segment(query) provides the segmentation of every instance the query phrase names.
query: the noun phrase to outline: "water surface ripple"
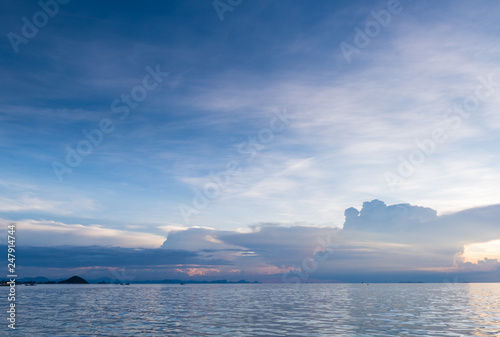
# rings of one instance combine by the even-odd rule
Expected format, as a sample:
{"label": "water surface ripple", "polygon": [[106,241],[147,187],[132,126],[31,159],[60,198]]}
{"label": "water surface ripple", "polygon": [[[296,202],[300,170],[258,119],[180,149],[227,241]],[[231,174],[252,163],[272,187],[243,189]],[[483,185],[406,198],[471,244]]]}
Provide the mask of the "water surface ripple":
{"label": "water surface ripple", "polygon": [[[39,285],[35,287],[17,286],[17,330],[13,332],[6,328],[6,310],[2,310],[4,325],[0,330],[14,336],[500,336],[500,284],[453,284],[225,284],[203,285]],[[8,289],[3,288],[0,295],[5,299]],[[2,309],[7,308],[5,301]]]}

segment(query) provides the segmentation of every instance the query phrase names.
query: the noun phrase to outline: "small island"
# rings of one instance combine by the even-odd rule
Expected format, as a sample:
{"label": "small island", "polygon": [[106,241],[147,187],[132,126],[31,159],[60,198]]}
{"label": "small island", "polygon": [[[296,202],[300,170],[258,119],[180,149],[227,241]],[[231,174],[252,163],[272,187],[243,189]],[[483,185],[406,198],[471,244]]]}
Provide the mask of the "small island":
{"label": "small island", "polygon": [[78,276],[73,276],[65,280],[58,282],[60,284],[89,284],[89,282],[82,278]]}

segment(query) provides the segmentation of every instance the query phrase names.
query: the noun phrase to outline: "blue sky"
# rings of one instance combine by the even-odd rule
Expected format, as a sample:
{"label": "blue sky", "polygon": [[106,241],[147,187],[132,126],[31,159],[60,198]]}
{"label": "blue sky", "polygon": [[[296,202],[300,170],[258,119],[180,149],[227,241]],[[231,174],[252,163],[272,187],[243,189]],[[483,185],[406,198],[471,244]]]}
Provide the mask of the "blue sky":
{"label": "blue sky", "polygon": [[[496,108],[500,102],[499,6],[496,2],[434,1],[243,1],[220,14],[211,1],[71,2],[50,2],[45,22],[39,22],[36,34],[22,26],[44,18],[39,3],[7,1],[2,4],[0,126],[0,216],[2,223],[18,223],[20,244],[58,255],[47,247],[99,247],[128,256],[135,249],[162,250],[152,259],[157,266],[161,257],[179,270],[175,275],[166,271],[151,275],[192,277],[240,275],[242,264],[251,266],[242,276],[257,278],[261,275],[281,275],[315,254],[316,237],[342,235],[339,249],[343,251],[362,245],[344,237],[345,209],[364,209],[363,203],[378,199],[389,205],[409,204],[432,209],[435,218],[416,217],[415,223],[433,233],[424,223],[441,223],[452,232],[456,226],[478,228],[486,234],[473,239],[465,232],[457,236],[441,259],[423,256],[426,233],[419,230],[419,240],[408,242],[407,271],[445,272],[446,268],[483,269],[477,261],[489,257],[491,271],[499,268],[491,259],[500,256],[497,245],[485,242],[500,240],[491,223],[498,211],[500,182],[498,150],[500,119]],[[406,241],[401,235],[386,237],[383,227],[367,236],[382,246],[372,256],[397,256],[386,247]],[[348,274],[351,269],[343,259],[330,257],[319,267],[316,277],[335,280],[334,268]],[[61,261],[61,269],[48,271],[39,259],[26,266],[26,274],[65,275],[72,261]],[[86,265],[86,272],[95,277],[109,273],[105,265]],[[400,272],[403,264],[396,261],[393,266],[380,265],[381,271]],[[404,228],[413,217],[405,207],[406,214],[394,228]],[[265,245],[266,233],[281,233],[271,245]],[[231,240],[237,235],[253,238],[251,243]],[[79,159],[67,160],[68,151],[80,151]],[[391,213],[382,213],[383,224],[392,223]],[[135,263],[136,277],[147,277]],[[164,249],[179,251],[178,262],[172,255]],[[361,265],[374,262],[356,255]],[[92,132],[94,144],[84,135]],[[441,265],[424,262],[434,259]]]}

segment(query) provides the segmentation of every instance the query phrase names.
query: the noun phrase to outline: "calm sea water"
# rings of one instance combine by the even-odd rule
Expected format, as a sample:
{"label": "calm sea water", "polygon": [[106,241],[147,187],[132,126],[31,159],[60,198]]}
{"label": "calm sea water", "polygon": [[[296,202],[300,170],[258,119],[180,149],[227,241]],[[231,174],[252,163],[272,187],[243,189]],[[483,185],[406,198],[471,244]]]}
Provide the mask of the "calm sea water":
{"label": "calm sea water", "polygon": [[[189,285],[39,285],[35,287],[17,286],[17,330],[13,332],[6,329],[6,312],[2,309],[4,326],[0,331],[1,335],[24,336],[274,336],[500,336],[500,284],[271,284]],[[0,295],[5,298],[1,309],[5,308],[7,288],[2,287]]]}

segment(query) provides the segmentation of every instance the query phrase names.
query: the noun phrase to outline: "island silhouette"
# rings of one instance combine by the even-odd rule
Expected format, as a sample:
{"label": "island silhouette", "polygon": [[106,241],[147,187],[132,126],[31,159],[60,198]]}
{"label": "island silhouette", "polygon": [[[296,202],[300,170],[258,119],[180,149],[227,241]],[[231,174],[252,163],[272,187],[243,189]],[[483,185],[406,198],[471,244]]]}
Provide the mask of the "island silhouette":
{"label": "island silhouette", "polygon": [[60,284],[89,284],[89,282],[84,279],[80,277],[75,275],[65,280],[58,282]]}

